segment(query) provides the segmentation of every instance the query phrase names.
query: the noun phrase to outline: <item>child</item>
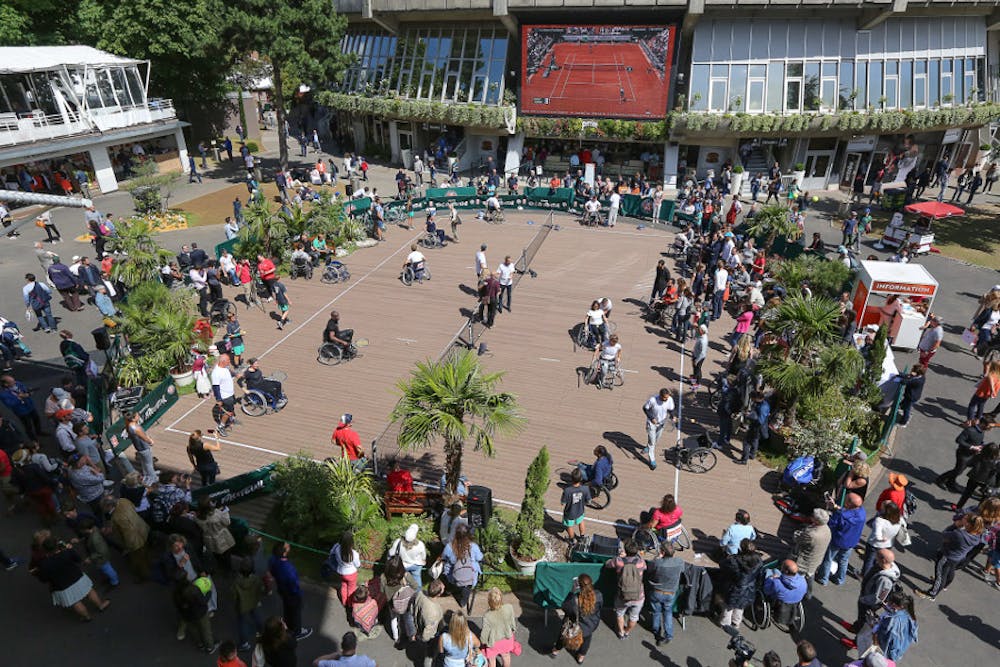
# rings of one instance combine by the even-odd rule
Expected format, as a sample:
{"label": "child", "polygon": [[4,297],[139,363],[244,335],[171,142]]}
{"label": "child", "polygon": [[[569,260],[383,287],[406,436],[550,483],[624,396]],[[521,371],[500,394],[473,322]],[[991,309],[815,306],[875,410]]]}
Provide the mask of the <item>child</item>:
{"label": "child", "polygon": [[117,587],[119,583],[119,578],[117,573],[110,562],[110,550],[108,545],[100,531],[96,529],[96,521],[91,517],[87,516],[80,519],[79,524],[83,545],[88,556],[86,562],[96,565],[108,581],[110,587]]}
{"label": "child", "polygon": [[238,657],[237,648],[235,644],[232,640],[223,641],[219,649],[220,655],[217,661],[217,667],[247,667],[245,662]]}
{"label": "child", "polygon": [[563,524],[566,528],[568,541],[572,542],[577,539],[583,539],[585,531],[584,524],[586,504],[591,500],[590,486],[582,486],[583,476],[580,468],[575,468],[571,474],[571,485],[564,489],[561,499],[564,505],[563,518]]}
{"label": "child", "polygon": [[352,624],[361,631],[364,637],[371,639],[380,635],[382,627],[378,625],[379,607],[377,600],[369,594],[369,588],[365,585],[359,585],[353,595],[353,603],[350,610]]}

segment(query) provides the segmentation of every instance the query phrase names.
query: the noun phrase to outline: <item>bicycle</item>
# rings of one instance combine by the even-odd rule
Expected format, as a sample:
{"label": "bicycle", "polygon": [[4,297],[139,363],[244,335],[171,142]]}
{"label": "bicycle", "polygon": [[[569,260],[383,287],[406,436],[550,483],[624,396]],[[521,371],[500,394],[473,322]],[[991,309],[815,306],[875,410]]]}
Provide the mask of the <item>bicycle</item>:
{"label": "bicycle", "polygon": [[707,473],[715,467],[718,461],[716,452],[709,446],[707,437],[703,434],[698,438],[699,446],[692,448],[686,448],[683,444],[679,443],[673,447],[665,450],[664,454],[668,461],[674,464],[678,469],[697,474]]}

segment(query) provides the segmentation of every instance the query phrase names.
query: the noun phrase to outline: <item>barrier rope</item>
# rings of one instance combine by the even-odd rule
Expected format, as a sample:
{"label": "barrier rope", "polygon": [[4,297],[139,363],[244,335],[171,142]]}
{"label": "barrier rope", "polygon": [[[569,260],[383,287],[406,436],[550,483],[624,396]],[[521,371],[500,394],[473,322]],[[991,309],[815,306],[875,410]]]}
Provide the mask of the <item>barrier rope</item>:
{"label": "barrier rope", "polygon": [[[297,549],[327,557],[328,552],[310,546],[297,543],[265,532],[252,527],[248,527],[249,532],[256,534],[273,541],[281,543],[286,543]],[[518,572],[508,571],[490,571],[484,570],[479,574],[486,576],[527,577]],[[378,561],[372,561],[361,558],[362,569],[373,570],[372,566],[376,565]]]}

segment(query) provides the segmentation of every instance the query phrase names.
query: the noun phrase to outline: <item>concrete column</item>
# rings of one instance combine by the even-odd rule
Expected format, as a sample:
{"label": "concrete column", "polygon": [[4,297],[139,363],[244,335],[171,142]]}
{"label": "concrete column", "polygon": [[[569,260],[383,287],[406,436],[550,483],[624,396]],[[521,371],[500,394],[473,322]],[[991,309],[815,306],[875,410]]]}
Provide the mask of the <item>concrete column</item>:
{"label": "concrete column", "polygon": [[178,155],[181,165],[182,173],[189,173],[189,163],[185,137],[181,128],[177,128],[174,133],[174,136],[178,151]]}
{"label": "concrete column", "polygon": [[679,145],[672,142],[668,142],[664,144],[663,167],[663,185],[665,190],[677,190],[677,167],[679,155]]}
{"label": "concrete column", "polygon": [[355,154],[364,152],[366,145],[364,126],[363,121],[357,120],[352,123],[352,130],[354,134],[355,149]]}
{"label": "concrete column", "polygon": [[402,163],[402,158],[400,148],[398,132],[398,123],[394,120],[388,120],[388,130],[390,141],[391,161],[394,163]]}
{"label": "concrete column", "polygon": [[88,152],[98,185],[102,194],[104,194],[118,190],[118,184],[108,152],[107,146],[100,145],[88,150]]}
{"label": "concrete column", "polygon": [[525,136],[524,132],[521,132],[508,137],[507,148],[504,165],[504,174],[518,173],[521,163],[521,156],[523,152]]}

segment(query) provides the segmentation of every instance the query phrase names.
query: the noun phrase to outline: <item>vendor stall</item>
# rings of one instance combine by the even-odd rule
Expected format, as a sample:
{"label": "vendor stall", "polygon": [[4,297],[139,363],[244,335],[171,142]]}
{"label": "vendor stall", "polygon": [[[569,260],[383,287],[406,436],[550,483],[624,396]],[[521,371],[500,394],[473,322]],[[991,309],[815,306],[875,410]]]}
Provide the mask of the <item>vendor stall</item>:
{"label": "vendor stall", "polygon": [[912,254],[923,254],[930,252],[934,239],[934,235],[931,228],[933,221],[958,215],[964,215],[965,211],[958,207],[942,202],[928,201],[908,205],[902,210],[914,217],[911,223],[906,220],[902,212],[894,213],[881,239],[882,245],[897,248],[901,246],[908,247]]}
{"label": "vendor stall", "polygon": [[858,318],[858,329],[870,324],[885,324],[893,347],[911,349],[916,347],[938,288],[938,283],[925,267],[918,264],[875,261],[861,261],[851,305]]}

